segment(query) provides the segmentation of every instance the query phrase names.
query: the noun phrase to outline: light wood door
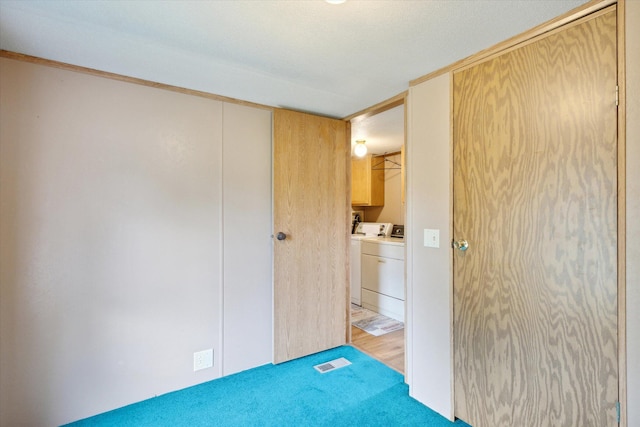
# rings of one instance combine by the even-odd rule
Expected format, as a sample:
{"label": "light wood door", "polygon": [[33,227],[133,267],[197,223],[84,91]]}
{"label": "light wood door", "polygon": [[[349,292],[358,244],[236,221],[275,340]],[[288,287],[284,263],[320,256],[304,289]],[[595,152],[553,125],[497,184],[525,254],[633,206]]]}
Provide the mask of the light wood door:
{"label": "light wood door", "polygon": [[617,158],[615,89],[616,85],[616,11],[606,11],[454,75],[454,239],[466,239],[470,245],[466,251],[454,250],[454,363],[455,415],[476,427],[517,426],[617,426],[615,406],[618,392],[617,353],[617,287],[616,170]]}
{"label": "light wood door", "polygon": [[274,118],[274,234],[286,233],[286,240],[274,240],[274,362],[278,363],[335,347],[347,343],[347,315],[349,295],[350,213],[350,152],[348,142],[348,124],[343,121],[283,110],[275,110]]}

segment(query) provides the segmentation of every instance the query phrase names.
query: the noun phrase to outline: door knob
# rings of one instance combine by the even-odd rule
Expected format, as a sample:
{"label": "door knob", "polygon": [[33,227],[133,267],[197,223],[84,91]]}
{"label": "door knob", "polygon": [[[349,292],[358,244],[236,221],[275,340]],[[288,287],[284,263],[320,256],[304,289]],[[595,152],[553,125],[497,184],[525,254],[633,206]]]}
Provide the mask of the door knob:
{"label": "door knob", "polygon": [[452,243],[452,247],[461,251],[466,251],[469,247],[468,241],[466,240],[453,240]]}
{"label": "door knob", "polygon": [[279,232],[276,237],[278,241],[279,240],[282,241],[286,239],[287,237],[287,235],[285,233],[281,232]]}

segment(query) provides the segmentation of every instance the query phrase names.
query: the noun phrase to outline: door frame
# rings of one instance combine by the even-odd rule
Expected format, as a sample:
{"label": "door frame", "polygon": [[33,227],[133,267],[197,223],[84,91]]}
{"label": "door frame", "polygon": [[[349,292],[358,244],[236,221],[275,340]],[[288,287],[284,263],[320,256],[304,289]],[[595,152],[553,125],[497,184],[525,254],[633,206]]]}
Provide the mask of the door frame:
{"label": "door frame", "polygon": [[[348,255],[350,248],[346,233],[349,228],[349,172],[350,159],[348,147],[349,122],[286,109],[273,109],[272,221],[273,307],[273,363],[281,363],[346,344],[348,335],[343,320],[348,319],[349,285]],[[310,190],[316,193],[316,197],[304,197]],[[318,235],[317,229],[329,231]],[[333,269],[324,266],[335,265]]]}
{"label": "door frame", "polygon": [[[617,256],[618,328],[617,332],[618,344],[618,399],[620,406],[619,426],[627,427],[627,370],[626,313],[626,109],[625,30],[624,20],[625,14],[625,0],[602,0],[590,2],[533,29],[470,57],[453,65],[449,71],[451,75],[450,83],[453,84],[453,73],[476,65],[545,36],[552,32],[562,31],[569,25],[611,6],[615,5],[617,17],[617,45],[618,109],[617,172],[618,176],[617,233]],[[453,133],[451,133],[451,157],[453,154]],[[453,196],[451,195],[451,209],[453,209]],[[453,274],[450,285],[453,291]],[[452,250],[451,259],[455,256]],[[453,229],[453,216],[451,225]]]}
{"label": "door frame", "polygon": [[[618,246],[618,397],[620,404],[620,426],[624,427],[628,426],[627,411],[627,368],[626,261],[626,212],[627,208],[626,199],[626,79],[625,56],[626,50],[625,33],[625,0],[593,0],[551,20],[459,61],[411,81],[410,90],[419,85],[448,73],[450,88],[452,92],[453,72],[474,65],[531,40],[550,31],[560,31],[563,26],[614,4],[617,8],[618,99],[618,201],[617,212],[618,228],[617,232]],[[409,233],[413,226],[410,210],[412,203],[412,185],[409,168],[407,182],[406,210],[407,214],[406,226]],[[410,310],[411,297],[414,285],[411,275],[407,275],[407,309]],[[450,213],[454,207],[452,193],[453,177],[450,173],[449,189]],[[409,369],[406,376],[408,378],[413,361],[411,352],[407,351],[406,364]],[[406,262],[407,272],[411,271],[413,261],[410,248]],[[452,386],[451,396],[452,414],[443,414],[453,421],[455,409],[453,406],[454,398]],[[411,154],[412,137],[407,134],[406,151]],[[449,286],[451,301],[453,297],[453,275],[450,271]],[[453,153],[453,135],[450,131],[449,154],[451,160]],[[406,334],[406,349],[413,345],[411,334]],[[451,382],[453,382],[453,353],[450,361],[451,373]],[[453,218],[450,216],[449,233],[453,233]],[[453,346],[453,330],[449,339]],[[455,254],[451,250],[450,263]],[[406,117],[411,117],[411,111],[407,111]],[[449,167],[452,174],[453,166],[450,162]],[[411,168],[411,159],[406,166]],[[410,393],[413,385],[409,381]],[[451,305],[449,314],[453,316]],[[449,115],[451,121],[452,110]]]}
{"label": "door frame", "polygon": [[[516,82],[522,79],[524,75],[540,75],[535,72],[528,73],[521,65],[516,58],[522,61],[525,56],[529,60],[536,61],[541,60],[540,65],[547,64],[551,70],[557,69],[558,64],[554,64],[547,55],[541,52],[542,57],[535,57],[538,53],[537,49],[540,45],[548,47],[553,44],[554,37],[557,38],[571,37],[570,34],[577,39],[584,40],[585,43],[589,44],[589,40],[596,40],[595,36],[601,31],[606,32],[606,36],[601,39],[604,44],[599,45],[604,49],[602,54],[605,60],[601,61],[596,61],[599,65],[595,65],[595,69],[600,69],[601,65],[606,71],[606,80],[604,81],[595,74],[589,74],[588,80],[595,82],[593,79],[597,79],[598,85],[598,92],[602,97],[600,102],[596,103],[606,110],[597,122],[605,127],[597,128],[601,131],[606,131],[606,142],[597,145],[607,152],[606,171],[607,180],[609,183],[606,187],[606,199],[610,201],[609,197],[612,197],[615,205],[617,202],[617,196],[618,192],[617,183],[619,173],[618,164],[621,157],[619,151],[617,125],[619,115],[615,102],[616,87],[618,80],[618,59],[616,53],[617,45],[615,49],[611,49],[611,44],[617,44],[617,12],[616,5],[610,5],[584,16],[567,23],[556,29],[532,38],[520,44],[513,48],[507,49],[464,67],[454,71],[455,82],[462,81],[467,81],[467,89],[476,87],[477,83],[469,85],[470,80],[465,76],[470,73],[481,80],[484,78],[488,78],[488,73],[494,74],[496,69],[492,68],[486,68],[487,63],[491,67],[499,67],[498,70],[502,71],[502,62],[503,60],[512,64],[504,70],[514,71],[518,77],[514,78]],[[606,307],[606,316],[604,311],[593,311],[591,315],[588,314],[590,310],[586,307],[582,307],[587,311],[575,311],[574,314],[578,316],[582,315],[586,315],[585,319],[593,318],[598,319],[598,316],[602,315],[603,324],[605,329],[600,330],[603,333],[597,333],[597,336],[601,337],[608,336],[615,336],[617,341],[619,334],[619,329],[618,320],[620,317],[620,312],[618,306],[620,277],[618,273],[620,264],[620,257],[618,256],[619,248],[618,235],[620,234],[619,219],[620,212],[617,206],[606,203],[608,204],[600,206],[604,209],[602,213],[606,215],[606,230],[606,237],[602,235],[603,241],[606,242],[603,250],[607,252],[607,255],[590,259],[600,262],[600,260],[605,262],[607,273],[601,273],[604,275],[599,277],[606,280],[606,286],[595,288],[591,297],[595,297],[594,304],[597,300],[599,307],[604,310]],[[466,186],[457,178],[462,172],[461,166],[465,170],[473,170],[476,168],[483,167],[479,164],[474,165],[473,160],[469,160],[472,169],[466,167],[470,165],[465,163],[462,158],[469,155],[464,153],[468,153],[467,149],[471,151],[475,151],[472,147],[478,147],[475,142],[469,146],[469,141],[473,141],[476,136],[481,140],[483,139],[482,132],[475,126],[470,127],[463,117],[457,115],[452,118],[452,123],[455,127],[456,132],[460,131],[459,135],[461,136],[452,135],[455,139],[452,144],[452,149],[457,150],[455,156],[461,156],[460,160],[461,164],[456,164],[456,168],[461,172],[455,174],[456,178],[452,195],[455,205],[455,210],[453,218],[454,224],[456,226],[454,232],[456,233],[465,232],[464,229],[470,228],[469,234],[477,236],[475,238],[484,237],[489,237],[486,233],[481,231],[483,227],[478,228],[471,225],[476,222],[473,220],[470,224],[467,218],[465,221],[465,216],[473,215],[467,208],[466,215],[464,206],[470,206],[463,200],[474,200],[474,202],[469,201],[472,205],[479,204],[480,211],[484,211],[484,208],[493,209],[497,207],[489,202],[489,205],[484,205],[480,200],[484,198],[473,190],[465,189]],[[455,316],[455,320],[461,322],[461,325],[465,323],[468,325],[471,319],[467,310],[458,308],[458,304],[465,305],[465,300],[467,302],[476,300],[476,297],[469,294],[469,290],[475,287],[472,284],[470,288],[466,285],[468,279],[477,286],[478,282],[472,280],[472,276],[477,277],[478,274],[483,275],[480,271],[494,271],[493,267],[486,270],[487,265],[479,264],[478,265],[477,260],[486,257],[482,255],[482,248],[480,252],[475,254],[470,260],[464,261],[462,260],[466,257],[461,257],[462,253],[458,251],[452,251],[455,265],[453,282],[455,294],[456,297],[454,302]],[[465,417],[465,414],[473,422],[473,414],[480,416],[482,412],[477,405],[470,404],[468,399],[465,403],[465,396],[472,400],[478,395],[473,393],[468,394],[464,391],[469,388],[464,386],[467,381],[471,379],[471,384],[475,383],[472,380],[474,373],[478,373],[481,377],[483,370],[472,370],[468,373],[467,371],[470,361],[460,364],[462,359],[458,356],[466,354],[466,349],[470,348],[468,344],[469,342],[466,338],[472,334],[468,327],[469,326],[460,328],[456,327],[452,333],[459,351],[454,352],[457,365],[457,368],[462,370],[462,374],[456,372],[455,379],[456,377],[455,388],[460,387],[462,388],[456,391],[456,401],[461,407],[455,407],[455,415]],[[600,360],[599,357],[603,358],[602,361],[606,360],[607,364],[612,363],[615,367],[615,371],[612,369],[606,371],[607,379],[606,383],[600,382],[599,385],[604,388],[598,390],[604,393],[606,389],[606,401],[599,402],[599,405],[603,405],[602,409],[607,408],[606,413],[600,411],[600,417],[608,417],[615,416],[616,409],[614,404],[618,401],[620,393],[620,388],[618,384],[621,376],[618,370],[620,364],[618,352],[618,344],[617,342],[612,345],[606,345],[606,350],[601,353],[597,352],[592,353],[595,359],[588,357],[592,360]],[[572,91],[566,89],[572,87],[571,83],[567,82],[562,88],[558,88],[558,92],[553,96],[550,95],[548,91],[544,91],[544,86],[538,86],[538,91],[541,96],[543,91],[547,93],[547,98],[554,98],[547,101],[555,105],[571,105],[571,101],[569,99],[565,104],[564,98]],[[467,104],[476,114],[483,109],[482,104],[477,102],[477,98],[465,96],[465,86],[456,85],[454,96],[454,99],[459,93],[459,98],[455,100],[457,105],[465,105],[465,101],[461,104],[460,101],[466,99]],[[483,363],[498,363],[498,361],[490,356],[487,358],[477,353],[483,353],[477,349],[479,348],[483,348],[479,343],[480,347],[476,345],[473,346],[476,352],[471,351],[471,353],[480,367]],[[545,289],[551,290],[555,287],[557,291],[562,292],[562,286],[558,286],[558,282],[551,281],[543,285],[544,282],[534,281],[530,283],[534,289],[542,290]],[[506,146],[511,147],[510,140],[498,137],[498,140],[502,140],[498,144],[499,147],[496,152],[488,148],[489,152],[495,153],[493,159],[495,159],[495,155],[500,152],[504,154],[506,150]],[[586,234],[600,233],[598,224],[598,217],[593,217],[592,215],[590,224],[591,228],[587,225],[586,230]],[[482,377],[485,380],[480,382],[479,386],[487,383],[490,384],[500,381],[500,369],[496,375],[488,375],[488,378]],[[538,338],[536,341],[535,337],[531,342],[527,341],[529,344],[533,344],[542,350],[545,347],[543,340],[541,340],[542,335],[540,333],[536,334],[534,333]],[[472,292],[474,293],[478,291],[487,298],[489,306],[495,310],[497,305],[499,305],[489,294],[484,294],[478,288]],[[542,239],[538,239],[534,236],[531,236],[532,240],[525,239],[531,246],[527,247],[531,250],[539,244],[543,245]],[[560,364],[566,366],[567,372],[574,372],[574,369],[581,369],[569,360],[565,359],[566,365],[560,360]],[[458,262],[462,264],[469,263],[474,266],[475,274],[469,274],[469,270],[465,267],[461,267],[457,266]],[[488,178],[485,182],[482,178],[478,178],[480,183],[480,187],[488,186],[495,183],[495,181],[492,182],[492,178]],[[593,36],[583,37],[579,36],[583,28],[585,32],[587,27],[594,31]],[[511,312],[516,325],[524,319],[519,315],[517,310]],[[493,79],[488,85],[495,90],[501,87],[500,83],[498,79]],[[508,251],[504,254],[506,258],[510,258],[511,261],[516,261],[518,256],[519,251],[513,255],[509,255],[514,251]],[[536,194],[532,194],[531,202],[533,202],[535,207],[536,201],[541,202],[546,199],[542,195],[539,199]],[[555,309],[561,311],[556,311],[556,315],[566,309],[571,312],[572,308],[568,307],[561,308],[554,305]],[[477,243],[481,246],[491,251],[492,244],[486,245],[487,241],[483,244]],[[533,125],[533,128],[539,130],[545,127],[542,122],[537,122],[541,127],[537,127],[537,125]],[[454,239],[458,239],[463,237],[468,238],[473,238],[473,236],[459,236],[458,234],[454,234]],[[489,162],[492,157],[491,153],[486,155],[488,156],[482,160]],[[563,205],[561,203],[556,205],[559,210],[558,212],[563,211]],[[514,223],[510,223],[510,226],[515,226],[517,231],[518,221],[514,219]],[[517,164],[527,156],[523,157],[518,157],[514,162]],[[590,188],[599,188],[597,182],[592,180],[591,185],[596,186]],[[574,282],[572,286],[578,286],[578,288],[569,288],[575,290],[579,288],[582,284]],[[563,260],[565,261],[558,260],[560,263],[558,267],[569,261],[567,259]],[[519,176],[517,170],[514,175],[509,175],[510,179]],[[477,313],[481,322],[484,319],[483,314],[478,314],[483,311]],[[471,114],[471,116],[467,110],[466,117],[477,117],[477,115]],[[506,342],[499,340],[495,342],[503,344],[508,343],[509,337]],[[501,401],[504,416],[508,411],[504,413],[504,407],[505,401]],[[460,293],[462,288],[463,292],[467,292],[467,294],[464,298]],[[561,159],[556,156],[551,164],[552,164]],[[522,96],[522,94],[517,94],[517,91],[514,91],[515,101],[518,95]],[[615,419],[607,418],[607,423],[615,421]],[[521,366],[520,368],[525,370],[519,372],[527,372],[527,368]],[[552,262],[555,261],[548,257],[545,261]],[[478,307],[477,304],[472,303],[469,307]],[[506,235],[498,234],[503,238],[510,238]],[[546,156],[543,155],[541,159],[542,165]],[[579,195],[581,192],[575,193],[569,191],[575,196]],[[494,332],[490,327],[490,331],[487,331],[488,335]],[[525,162],[525,164],[529,166],[531,165],[531,161]],[[614,380],[618,382],[615,385],[610,383]],[[546,277],[549,279],[554,276],[552,272],[551,275]],[[500,285],[496,283],[496,289],[500,289]],[[497,107],[498,109],[503,108],[505,104],[503,102],[501,107]],[[514,218],[520,218],[520,216],[516,213]],[[541,356],[546,354],[544,349],[542,351]],[[499,257],[501,256],[500,250],[496,255]],[[484,413],[492,413],[492,410],[488,410]],[[515,151],[520,151],[520,148],[514,148]],[[480,283],[479,281],[480,287],[484,288],[481,281]],[[532,80],[539,82],[534,76]],[[592,334],[596,334],[596,330],[592,330]],[[581,146],[573,145],[574,149]],[[486,93],[479,89],[479,93]],[[526,233],[526,226],[522,231]],[[527,270],[520,270],[521,274]],[[514,335],[512,335],[512,339],[517,339]],[[523,147],[525,146],[516,144],[516,146]],[[477,185],[470,184],[473,188]],[[594,208],[596,213],[599,208]],[[510,243],[515,245],[515,240]],[[533,102],[533,104],[539,104],[539,102]],[[525,183],[526,181],[518,181],[521,183]],[[483,303],[480,307],[486,307]],[[520,329],[524,326],[520,323]],[[454,363],[454,371],[456,370],[456,366]],[[512,351],[518,352],[517,348]],[[491,145],[491,140],[488,140],[489,144]],[[506,240],[499,240],[502,242],[506,242]],[[551,287],[547,289],[546,284]],[[576,108],[580,111],[584,111],[579,108]],[[529,149],[528,153],[533,153]],[[610,157],[615,155],[615,159]],[[460,183],[460,187],[455,187]],[[497,194],[502,194],[499,190]],[[505,203],[510,203],[507,199]],[[480,339],[480,343],[485,342]],[[498,266],[497,271],[501,270]],[[518,113],[513,113],[517,116],[518,116]],[[507,144],[504,146],[501,144],[503,143]],[[542,266],[539,263],[538,268]],[[490,405],[487,405],[491,408],[494,408]],[[496,408],[494,409],[497,411],[500,409]],[[534,265],[537,263],[533,260]],[[544,48],[540,48],[541,50],[545,50]],[[496,92],[488,92],[492,94]],[[520,116],[521,120],[524,116]],[[461,149],[459,147],[467,147]],[[526,148],[523,152],[527,152]],[[537,164],[537,160],[533,163]],[[461,191],[460,195],[457,191]],[[491,191],[487,194],[491,195]],[[589,218],[588,214],[585,218]],[[611,228],[615,226],[615,230]],[[582,240],[583,242],[587,242],[586,240]],[[489,351],[488,349],[484,349],[485,351]],[[535,350],[534,354],[538,354]],[[513,374],[517,376],[517,372]],[[544,384],[544,380],[540,381]],[[545,390],[544,386],[541,390]],[[586,404],[585,400],[582,404]],[[569,59],[569,64],[572,62]],[[509,95],[512,92],[508,91]],[[537,109],[533,108],[534,112]],[[464,109],[459,110],[464,112]],[[528,246],[525,243],[525,248]],[[617,275],[614,278],[613,274]],[[521,304],[524,301],[520,300]],[[521,72],[525,74],[518,74]],[[518,289],[518,285],[513,285],[517,287]],[[599,305],[601,302],[603,306]],[[578,303],[576,307],[580,306]],[[504,388],[503,392],[507,390]],[[588,143],[587,146],[591,147]],[[461,392],[460,396],[457,395]],[[549,71],[552,73],[555,71]],[[587,166],[590,164],[584,164]],[[491,196],[489,199],[493,199]],[[460,202],[460,208],[458,205]],[[543,231],[541,228],[539,231]],[[516,236],[518,233],[516,230]],[[551,270],[545,270],[548,272]],[[500,313],[504,315],[506,313]],[[542,181],[539,182],[541,185]],[[523,348],[520,349],[522,352]],[[602,398],[603,396],[598,395]],[[560,134],[555,135],[560,136]],[[510,314],[505,315],[510,316]]]}
{"label": "door frame", "polygon": [[[351,141],[351,129],[353,120],[362,120],[390,110],[397,107],[402,106],[404,111],[403,117],[404,123],[403,122],[404,130],[403,141],[405,148],[407,143],[408,97],[408,90],[368,108],[341,119],[349,123],[348,130],[349,141]],[[406,164],[405,159],[406,153],[406,149],[402,151],[402,164],[404,165],[401,172],[402,194],[401,198],[404,203],[403,213],[405,222],[407,218],[406,190],[407,186],[406,181]],[[406,325],[407,302],[408,297],[407,292],[407,264],[405,260],[404,278],[405,294],[405,323]],[[350,345],[352,341],[351,326],[351,310],[349,309],[347,320],[347,341]],[[404,347],[405,355],[405,373],[407,364],[407,335],[405,331]],[[407,260],[407,246],[405,241],[404,255]],[[349,165],[349,182],[351,182],[351,162]],[[349,282],[348,294],[350,295],[351,287],[351,283]],[[349,269],[352,268],[348,259]],[[349,298],[349,308],[351,303]],[[351,194],[348,199],[351,200]]]}

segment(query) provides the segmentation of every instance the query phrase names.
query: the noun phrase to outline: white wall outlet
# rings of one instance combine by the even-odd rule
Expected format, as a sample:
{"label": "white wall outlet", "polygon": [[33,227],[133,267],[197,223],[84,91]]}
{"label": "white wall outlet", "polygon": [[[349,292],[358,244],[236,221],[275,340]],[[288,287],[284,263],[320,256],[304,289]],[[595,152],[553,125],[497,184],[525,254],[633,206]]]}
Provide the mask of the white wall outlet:
{"label": "white wall outlet", "polygon": [[213,365],[213,349],[209,349],[201,351],[194,353],[194,372],[200,370],[212,367]]}
{"label": "white wall outlet", "polygon": [[427,247],[439,248],[440,247],[439,242],[439,230],[435,229],[424,229],[424,246]]}

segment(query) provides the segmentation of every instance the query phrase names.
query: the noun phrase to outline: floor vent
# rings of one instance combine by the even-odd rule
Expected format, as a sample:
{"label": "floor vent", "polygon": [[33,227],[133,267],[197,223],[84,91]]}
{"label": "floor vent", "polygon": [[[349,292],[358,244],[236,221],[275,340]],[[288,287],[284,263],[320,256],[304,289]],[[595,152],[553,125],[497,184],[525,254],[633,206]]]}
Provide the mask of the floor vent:
{"label": "floor vent", "polygon": [[346,366],[351,365],[351,362],[344,358],[340,358],[314,366],[314,369],[323,374],[332,371]]}

